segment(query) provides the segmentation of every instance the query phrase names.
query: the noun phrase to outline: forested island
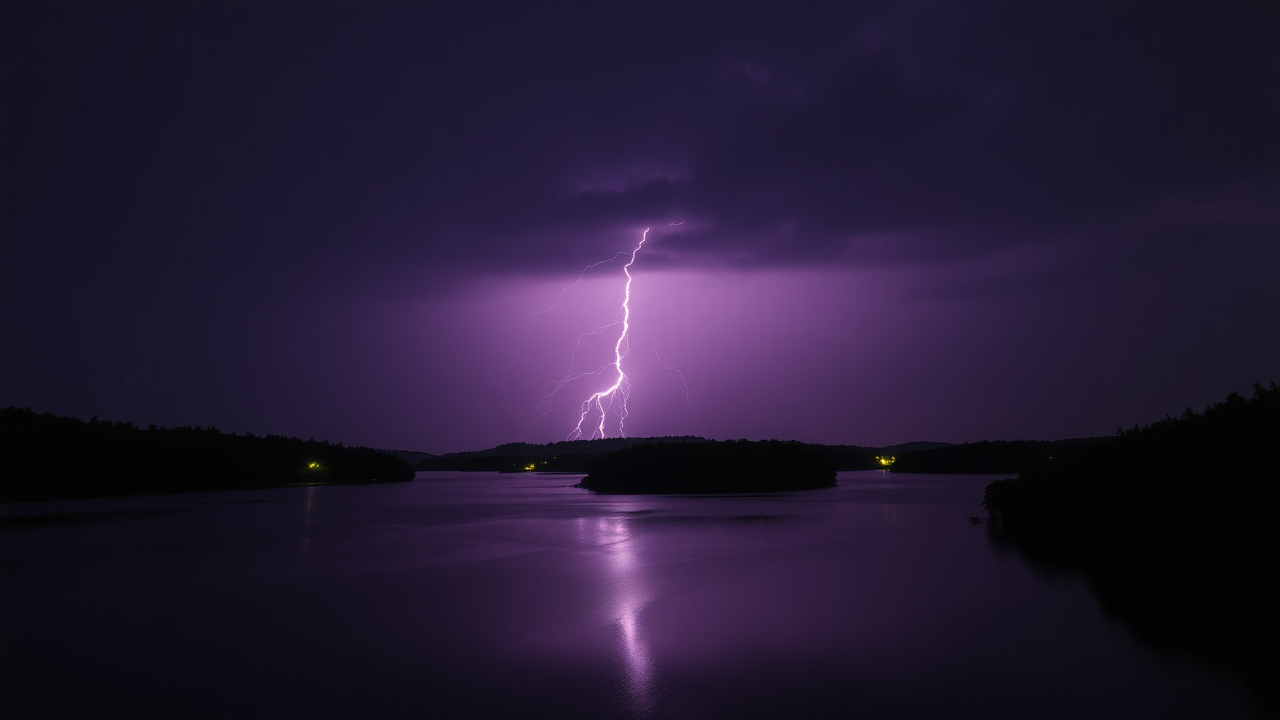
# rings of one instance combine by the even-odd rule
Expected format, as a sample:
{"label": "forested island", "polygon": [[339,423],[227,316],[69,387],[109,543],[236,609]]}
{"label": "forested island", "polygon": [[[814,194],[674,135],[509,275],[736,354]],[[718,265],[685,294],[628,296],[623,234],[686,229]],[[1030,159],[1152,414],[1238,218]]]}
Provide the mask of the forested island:
{"label": "forested island", "polygon": [[724,493],[769,492],[830,487],[835,485],[836,469],[830,461],[799,443],[771,441],[726,441],[720,442],[640,444],[609,453],[593,461],[588,475],[580,482],[580,487],[599,492],[620,493]]}
{"label": "forested island", "polygon": [[1189,408],[1179,417],[1120,431],[1114,441],[1088,448],[1067,463],[1042,467],[989,485],[983,498],[995,542],[1013,547],[1031,561],[1051,570],[1080,571],[1106,611],[1119,618],[1148,644],[1172,652],[1188,652],[1212,664],[1235,670],[1250,679],[1267,715],[1280,711],[1276,678],[1280,676],[1280,412],[1280,390],[1273,382],[1268,388],[1257,384],[1250,400],[1234,393],[1198,414]]}
{"label": "forested island", "polygon": [[261,488],[303,484],[394,482],[414,480],[413,468],[407,461],[371,449],[270,435],[263,437],[220,432],[217,428],[190,427],[162,428],[153,425],[145,429],[126,422],[90,421],[33,412],[30,408],[0,408],[0,501],[59,499],[113,495]]}

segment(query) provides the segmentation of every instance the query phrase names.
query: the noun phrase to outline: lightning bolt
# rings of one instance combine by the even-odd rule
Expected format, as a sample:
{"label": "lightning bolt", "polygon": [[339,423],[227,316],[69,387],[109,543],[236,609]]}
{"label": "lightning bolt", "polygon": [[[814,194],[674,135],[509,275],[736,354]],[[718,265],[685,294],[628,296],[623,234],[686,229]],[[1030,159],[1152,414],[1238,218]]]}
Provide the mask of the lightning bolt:
{"label": "lightning bolt", "polygon": [[[621,323],[622,329],[615,344],[615,360],[599,371],[612,367],[616,373],[616,378],[613,384],[605,390],[594,393],[582,403],[580,418],[574,430],[569,433],[568,440],[575,440],[581,438],[583,434],[582,426],[593,409],[599,413],[599,422],[592,432],[590,438],[606,437],[605,424],[609,410],[617,402],[619,407],[618,416],[618,435],[623,437],[625,420],[628,414],[626,402],[630,392],[631,386],[622,367],[622,360],[629,352],[629,323],[630,309],[629,304],[632,279],[629,269],[634,263],[647,238],[650,228],[646,228],[639,242],[630,254],[630,258],[623,268],[626,280],[621,311],[622,317]],[[627,344],[627,352],[623,351],[623,344]]]}
{"label": "lightning bolt", "polygon": [[[632,277],[630,270],[644,246],[651,228],[646,228],[636,246],[629,252],[621,251],[606,259],[586,266],[575,280],[564,288],[544,309],[530,315],[529,321],[550,311],[566,293],[581,282],[591,270],[622,257],[629,258],[622,269],[626,277],[621,305],[611,321],[579,335],[569,351],[570,369],[562,379],[549,383],[544,389],[543,397],[534,410],[529,424],[533,424],[550,413],[556,396],[565,385],[589,376],[614,375],[614,381],[610,387],[594,393],[581,403],[578,422],[568,435],[567,440],[581,440],[585,434],[589,439],[609,437],[606,425],[613,414],[617,419],[617,436],[625,436],[625,421],[628,416],[627,401],[633,386],[621,364],[630,354],[630,306]],[[614,360],[592,370],[573,373],[575,358],[585,340],[602,335],[620,326],[620,331],[614,345]],[[664,362],[656,349],[657,339],[655,334],[655,358],[666,370],[676,373],[684,387],[690,412],[696,420],[697,414],[693,410],[693,394],[681,369]],[[588,424],[588,419],[597,416],[598,420]],[[684,223],[670,223],[671,227]]]}

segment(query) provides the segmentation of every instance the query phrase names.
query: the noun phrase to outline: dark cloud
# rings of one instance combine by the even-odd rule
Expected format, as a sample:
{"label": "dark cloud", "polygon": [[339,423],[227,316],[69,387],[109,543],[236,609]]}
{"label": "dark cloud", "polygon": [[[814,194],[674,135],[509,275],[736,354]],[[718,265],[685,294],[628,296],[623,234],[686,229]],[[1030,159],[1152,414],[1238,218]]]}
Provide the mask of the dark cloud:
{"label": "dark cloud", "polygon": [[692,218],[709,237],[683,245],[713,253],[749,245],[748,263],[859,261],[859,238],[892,234],[936,238],[899,258],[907,262],[941,261],[1073,227],[1099,227],[1158,198],[1230,185],[1275,168],[1280,159],[1274,128],[1279,123],[1275,5],[1240,5],[1208,12],[1203,6],[1127,4],[1108,9],[948,3],[834,8],[673,11],[565,6],[386,6],[370,10],[308,3],[268,6],[214,4],[189,8],[78,6],[10,10],[6,63],[6,228],[20,238],[97,237],[119,258],[175,245],[256,248],[266,265],[345,263],[351,246],[412,260],[438,257],[526,269],[543,260],[551,269],[599,251],[597,237],[621,226]]}
{"label": "dark cloud", "polygon": [[[1012,302],[1054,287],[1086,299],[1084,286],[1186,276],[1212,255],[1207,285],[1229,284],[1228,265],[1275,266],[1280,186],[1280,5],[1273,3],[955,3],[761,4],[401,3],[128,3],[8,2],[2,8],[0,53],[0,288],[5,336],[35,351],[6,358],[5,375],[20,376],[44,365],[67,375],[87,373],[76,349],[98,346],[93,373],[109,374],[156,354],[180,369],[234,346],[236,364],[257,348],[282,358],[280,324],[315,327],[310,309],[455,297],[487,278],[557,278],[629,247],[642,227],[655,228],[644,260],[651,269],[925,269],[932,283],[914,297]],[[1218,315],[1269,298],[1219,293]],[[1196,296],[1213,307],[1212,289]]]}

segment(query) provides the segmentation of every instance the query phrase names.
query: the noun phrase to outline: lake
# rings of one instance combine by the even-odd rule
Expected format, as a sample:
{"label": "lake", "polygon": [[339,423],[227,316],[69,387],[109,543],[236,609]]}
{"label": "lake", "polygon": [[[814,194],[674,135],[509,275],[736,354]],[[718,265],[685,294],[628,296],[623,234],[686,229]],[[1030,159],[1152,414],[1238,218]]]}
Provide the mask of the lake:
{"label": "lake", "polygon": [[842,472],[835,488],[774,495],[697,497],[597,495],[571,486],[581,475],[419,473],[416,483],[318,487],[0,505],[0,702],[4,717],[251,718],[547,717],[568,718],[1015,718],[1252,718],[1252,706],[1242,682],[1207,671],[1188,658],[1157,656],[1101,612],[1084,584],[1070,575],[1047,575],[990,541],[986,524],[971,524],[990,476],[919,475]]}

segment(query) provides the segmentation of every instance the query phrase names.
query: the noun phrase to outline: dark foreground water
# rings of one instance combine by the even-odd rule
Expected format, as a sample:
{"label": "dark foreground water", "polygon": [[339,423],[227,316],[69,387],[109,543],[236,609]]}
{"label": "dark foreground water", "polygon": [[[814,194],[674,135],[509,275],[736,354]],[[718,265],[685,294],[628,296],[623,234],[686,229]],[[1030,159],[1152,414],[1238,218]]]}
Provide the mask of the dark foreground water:
{"label": "dark foreground water", "polygon": [[6,718],[48,717],[209,718],[503,717],[1216,718],[1250,717],[1250,703],[1241,683],[1206,672],[1189,659],[1163,658],[1144,649],[1100,612],[1086,589],[1070,577],[1046,577],[990,543],[985,525],[970,525],[990,476],[887,475],[844,472],[836,489],[756,497],[601,496],[569,487],[578,477],[423,473],[411,484],[301,488],[175,496],[0,505],[0,715]]}

